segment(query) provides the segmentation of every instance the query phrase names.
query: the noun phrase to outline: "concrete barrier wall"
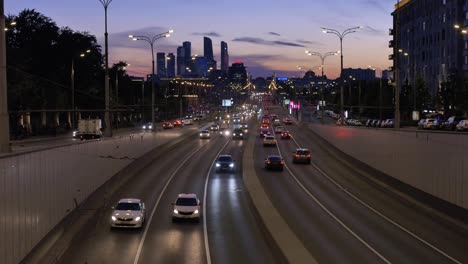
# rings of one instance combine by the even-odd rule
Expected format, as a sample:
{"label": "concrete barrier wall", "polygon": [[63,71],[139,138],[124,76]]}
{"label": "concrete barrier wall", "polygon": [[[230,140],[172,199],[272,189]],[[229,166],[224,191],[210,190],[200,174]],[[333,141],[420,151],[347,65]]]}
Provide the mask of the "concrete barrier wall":
{"label": "concrete barrier wall", "polygon": [[[0,263],[19,263],[44,236],[58,223],[81,202],[111,177],[135,159],[158,146],[163,141],[170,140],[167,135],[146,133],[106,140],[88,142],[14,156],[0,158]],[[182,132],[173,135],[173,137],[180,136]]]}
{"label": "concrete barrier wall", "polygon": [[389,130],[331,126],[310,124],[310,128],[329,142],[345,153],[352,156],[374,168],[427,193],[464,208],[468,210],[468,134],[460,134],[426,133],[420,131],[408,132]]}

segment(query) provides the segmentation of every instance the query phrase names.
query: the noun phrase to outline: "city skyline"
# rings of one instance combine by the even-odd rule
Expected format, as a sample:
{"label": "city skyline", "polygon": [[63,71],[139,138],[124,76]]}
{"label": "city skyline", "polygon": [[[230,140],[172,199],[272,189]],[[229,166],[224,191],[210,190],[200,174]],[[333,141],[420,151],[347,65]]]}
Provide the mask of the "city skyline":
{"label": "city skyline", "polygon": [[[323,52],[339,49],[339,41],[336,36],[322,33],[319,27],[323,26],[343,30],[351,26],[364,26],[361,32],[348,36],[344,42],[344,67],[365,68],[370,65],[383,69],[391,65],[388,56],[392,51],[388,47],[388,29],[392,27],[391,13],[395,1],[382,1],[362,0],[348,1],[332,0],[325,3],[310,3],[304,0],[294,0],[289,3],[287,8],[278,3],[272,3],[262,0],[251,3],[248,10],[241,3],[219,3],[211,0],[203,3],[189,3],[181,1],[173,1],[169,4],[159,4],[144,0],[137,6],[131,6],[127,3],[116,1],[112,2],[108,10],[109,43],[110,47],[109,62],[126,61],[132,65],[127,69],[130,75],[144,76],[151,70],[150,51],[144,44],[129,41],[128,34],[137,34],[154,35],[172,29],[176,30],[171,38],[158,41],[155,46],[155,52],[176,53],[178,47],[185,41],[192,42],[192,54],[203,54],[203,37],[212,38],[215,61],[221,62],[220,49],[220,41],[225,41],[229,47],[230,61],[241,59],[254,77],[276,75],[291,77],[302,73],[295,67],[300,65],[307,69],[312,69],[320,64],[319,59],[305,56],[304,50]],[[35,9],[54,20],[59,27],[68,27],[78,31],[87,31],[96,36],[103,47],[104,13],[98,1],[90,0],[65,4],[56,0],[41,2],[26,0],[5,3],[6,13],[15,15],[23,9]],[[325,74],[332,78],[339,76],[339,58],[329,58],[325,65]],[[158,10],[157,19],[151,14],[151,10]],[[199,16],[201,12],[212,14],[212,16]]]}

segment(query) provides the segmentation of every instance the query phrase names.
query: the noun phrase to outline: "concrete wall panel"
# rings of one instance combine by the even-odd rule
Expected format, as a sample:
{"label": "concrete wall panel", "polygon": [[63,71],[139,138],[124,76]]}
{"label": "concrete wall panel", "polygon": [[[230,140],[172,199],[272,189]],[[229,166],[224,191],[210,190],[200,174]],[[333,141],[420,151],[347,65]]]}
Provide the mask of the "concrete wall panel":
{"label": "concrete wall panel", "polygon": [[325,126],[311,124],[310,127],[319,135],[345,153],[352,156],[374,168],[427,193],[464,208],[468,210],[468,134],[427,133],[418,131],[402,131],[367,129],[348,127]]}

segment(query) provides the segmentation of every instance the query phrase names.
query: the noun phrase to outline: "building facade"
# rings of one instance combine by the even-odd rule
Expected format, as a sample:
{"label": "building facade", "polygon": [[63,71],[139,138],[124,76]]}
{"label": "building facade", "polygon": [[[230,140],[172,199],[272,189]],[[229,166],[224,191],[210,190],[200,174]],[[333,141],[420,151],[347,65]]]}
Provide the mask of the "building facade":
{"label": "building facade", "polygon": [[245,86],[246,86],[248,78],[247,73],[246,67],[244,66],[243,62],[239,61],[237,61],[233,63],[231,67],[229,67],[229,71],[228,75],[229,85],[233,90],[240,90]]}
{"label": "building facade", "polygon": [[[449,74],[455,74],[461,76],[466,75],[468,68],[468,38],[462,36],[461,29],[468,26],[468,0],[405,0],[397,4],[393,13],[393,28],[390,32],[394,39],[390,43],[389,47],[393,48],[393,53],[389,58],[394,61],[393,71],[398,73],[400,89],[404,85],[415,87],[416,78],[422,78],[430,95],[435,98],[443,82],[447,81]],[[459,28],[455,28],[457,24]]]}
{"label": "building facade", "polygon": [[167,56],[167,77],[170,78],[174,78],[176,75],[176,70],[175,63],[176,65],[175,57],[173,53],[169,53]]}
{"label": "building facade", "polygon": [[159,52],[158,51],[156,60],[157,62],[157,73],[158,77],[163,78],[167,77],[166,62],[166,57],[165,53]]}
{"label": "building facade", "polygon": [[204,57],[206,58],[207,64],[207,68],[212,70],[212,71],[216,70],[217,64],[214,58],[212,41],[210,38],[206,37],[204,37]]}
{"label": "building facade", "polygon": [[229,69],[229,59],[228,46],[226,42],[222,41],[221,44],[221,71],[226,74],[228,73]]}
{"label": "building facade", "polygon": [[184,74],[185,72],[185,50],[183,46],[179,46],[177,49],[177,75],[180,76]]}
{"label": "building facade", "polygon": [[189,67],[189,69],[192,65],[192,59],[191,46],[191,42],[187,41],[185,41],[184,43],[183,41],[184,55],[184,61],[185,67]]}

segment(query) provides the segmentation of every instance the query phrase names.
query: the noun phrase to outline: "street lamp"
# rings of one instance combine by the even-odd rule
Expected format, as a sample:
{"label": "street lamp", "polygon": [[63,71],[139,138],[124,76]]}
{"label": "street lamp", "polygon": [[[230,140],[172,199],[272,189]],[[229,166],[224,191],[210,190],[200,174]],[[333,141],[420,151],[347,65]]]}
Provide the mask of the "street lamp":
{"label": "street lamp", "polygon": [[370,65],[367,67],[372,70],[376,71],[377,69],[381,71],[381,75],[379,83],[379,119],[381,120],[383,119],[382,106],[383,102],[382,93],[382,85],[383,87],[382,81],[383,77],[382,74],[383,70],[382,69],[378,67],[374,67]]}
{"label": "street lamp", "polygon": [[[74,66],[75,62],[75,56],[72,56],[71,67],[71,94],[72,122],[71,127],[74,128],[75,128],[76,119],[75,104],[75,78],[74,80],[75,74]],[[82,58],[86,56],[86,54],[91,52],[92,51],[88,49],[83,53],[80,54],[79,57]]]}
{"label": "street lamp", "polygon": [[324,74],[324,63],[326,58],[330,56],[335,56],[342,52],[339,51],[329,52],[322,54],[318,52],[305,51],[306,54],[310,56],[316,56],[320,57],[321,61],[321,71],[322,69],[321,76],[323,80]]}
{"label": "street lamp", "polygon": [[[7,91],[6,68],[6,51],[5,30],[0,30],[0,153],[10,152],[11,148],[9,142],[9,120],[7,100]],[[5,27],[4,2],[3,0],[0,0],[0,29]]]}
{"label": "street lamp", "polygon": [[[340,79],[344,78],[343,77],[343,41],[344,37],[348,35],[349,34],[358,32],[359,29],[364,28],[361,26],[357,26],[359,27],[355,27],[349,28],[343,31],[344,32],[339,32],[338,30],[322,27],[321,28],[323,33],[329,34],[333,34],[339,37],[340,41],[341,66]],[[345,117],[344,116],[344,93],[343,80],[341,80],[340,93],[340,106],[341,118]]]}
{"label": "street lamp", "polygon": [[154,44],[158,39],[171,37],[171,33],[175,32],[173,30],[169,30],[169,31],[162,33],[156,35],[152,37],[144,36],[139,36],[129,35],[129,39],[130,37],[133,41],[137,41],[139,40],[147,42],[150,45],[152,58],[152,73],[151,82],[152,88],[151,111],[152,125],[153,123],[152,129],[154,132],[155,128],[155,115],[154,111],[155,99],[155,70],[154,49]]}
{"label": "street lamp", "polygon": [[109,80],[108,59],[108,42],[107,21],[107,11],[108,7],[112,1],[113,0],[99,0],[103,6],[104,7],[105,17],[105,34],[104,32],[105,38],[105,111],[104,120],[106,128],[104,132],[105,132],[105,136],[110,137],[112,136],[112,126],[110,118],[110,111],[109,107],[110,103],[110,97]]}

